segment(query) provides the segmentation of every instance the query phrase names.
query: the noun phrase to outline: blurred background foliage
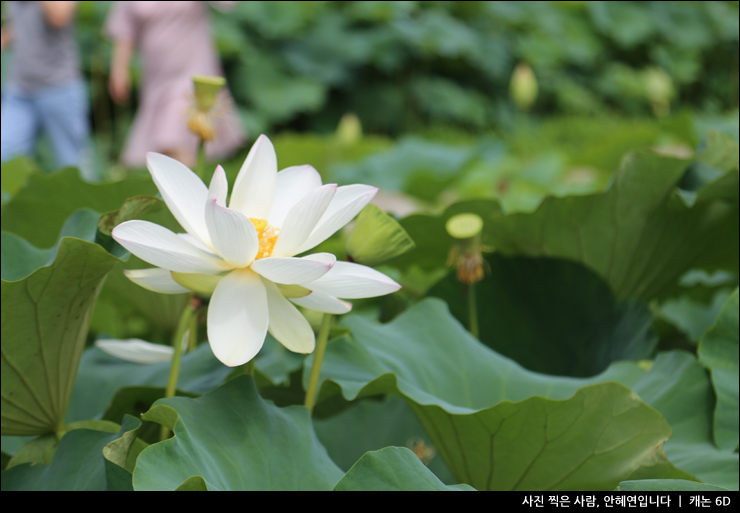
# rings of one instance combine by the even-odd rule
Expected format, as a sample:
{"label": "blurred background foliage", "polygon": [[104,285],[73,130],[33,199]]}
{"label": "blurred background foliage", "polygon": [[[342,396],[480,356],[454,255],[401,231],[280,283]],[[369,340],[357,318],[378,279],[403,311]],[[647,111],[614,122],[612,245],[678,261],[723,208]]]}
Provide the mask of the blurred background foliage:
{"label": "blurred background foliage", "polygon": [[[308,131],[321,134],[333,132],[345,112],[356,112],[366,133],[397,137],[410,132],[437,139],[476,139],[482,134],[518,133],[511,145],[517,154],[529,155],[534,147],[544,156],[530,165],[551,170],[555,164],[547,149],[561,146],[578,152],[577,141],[585,136],[616,138],[613,155],[621,156],[623,147],[653,142],[666,127],[655,123],[625,123],[624,117],[669,118],[677,111],[691,110],[709,116],[735,111],[738,106],[738,2],[371,2],[239,2],[227,13],[211,8],[213,32],[242,121],[251,134]],[[108,97],[107,78],[111,44],[101,44],[102,27],[112,2],[80,2],[77,24],[83,67],[89,82],[97,159],[103,168],[119,154],[135,106],[116,108]],[[565,118],[530,131],[508,93],[513,71],[519,62],[531,66],[539,88],[527,119]],[[691,147],[696,135],[679,121],[668,122]],[[500,163],[504,169],[520,167],[517,160]],[[464,191],[475,189],[475,176],[465,183]],[[585,173],[576,173],[569,181],[586,181]],[[583,164],[593,166],[595,155],[586,155]],[[3,57],[3,77],[9,65],[7,52]],[[609,160],[597,164],[614,167]]]}

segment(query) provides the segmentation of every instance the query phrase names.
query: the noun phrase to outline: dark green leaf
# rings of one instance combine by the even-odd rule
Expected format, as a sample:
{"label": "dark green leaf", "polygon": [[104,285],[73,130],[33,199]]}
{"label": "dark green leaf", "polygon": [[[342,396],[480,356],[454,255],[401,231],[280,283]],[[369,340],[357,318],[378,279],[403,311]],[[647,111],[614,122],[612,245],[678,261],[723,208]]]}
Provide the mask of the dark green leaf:
{"label": "dark green leaf", "polygon": [[335,486],[334,491],[459,491],[470,487],[460,488],[446,486],[428,469],[424,465],[414,453],[407,448],[389,447],[381,450],[366,453]]}
{"label": "dark green leaf", "polygon": [[700,361],[711,370],[711,376],[717,399],[717,404],[714,419],[714,438],[718,447],[730,450],[738,445],[738,436],[739,422],[738,418],[739,374],[740,365],[738,351],[739,338],[738,319],[738,288],[733,293],[727,300],[717,318],[715,323],[704,335],[699,344],[698,353]]}
{"label": "dark green leaf", "polygon": [[248,376],[239,376],[229,381],[221,387],[198,399],[174,398],[161,400],[144,416],[144,420],[152,420],[174,428],[174,437],[161,443],[150,446],[139,455],[134,473],[134,489],[139,490],[175,490],[192,477],[201,476],[209,490],[331,490],[343,474],[330,459],[313,432],[308,412],[304,407],[290,407],[281,409],[260,398],[253,380]]}
{"label": "dark green leaf", "polygon": [[587,377],[603,372],[613,361],[646,359],[650,357],[657,340],[650,330],[652,315],[645,305],[636,301],[616,301],[608,285],[593,271],[575,262],[546,258],[506,257],[495,253],[487,258],[491,274],[468,291],[453,272],[431,289],[427,295],[443,298],[448,304],[451,312],[463,325],[468,325],[469,313],[468,294],[475,293],[477,300],[480,340],[498,353],[511,358],[530,370],[549,374]]}

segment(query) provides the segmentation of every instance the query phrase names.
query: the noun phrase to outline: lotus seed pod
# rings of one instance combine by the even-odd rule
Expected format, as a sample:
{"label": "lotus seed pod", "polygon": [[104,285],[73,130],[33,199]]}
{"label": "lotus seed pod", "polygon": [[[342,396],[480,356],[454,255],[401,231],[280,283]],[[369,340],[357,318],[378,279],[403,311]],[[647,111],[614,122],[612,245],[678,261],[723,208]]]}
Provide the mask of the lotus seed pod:
{"label": "lotus seed pod", "polygon": [[226,83],[224,77],[214,76],[205,76],[199,75],[192,77],[195,93],[195,100],[197,109],[201,111],[207,112],[211,110],[215,104],[219,93]]}
{"label": "lotus seed pod", "polygon": [[446,222],[446,231],[453,237],[460,240],[469,239],[476,236],[481,232],[483,225],[483,221],[478,215],[470,213],[463,214],[459,214],[452,217]]}

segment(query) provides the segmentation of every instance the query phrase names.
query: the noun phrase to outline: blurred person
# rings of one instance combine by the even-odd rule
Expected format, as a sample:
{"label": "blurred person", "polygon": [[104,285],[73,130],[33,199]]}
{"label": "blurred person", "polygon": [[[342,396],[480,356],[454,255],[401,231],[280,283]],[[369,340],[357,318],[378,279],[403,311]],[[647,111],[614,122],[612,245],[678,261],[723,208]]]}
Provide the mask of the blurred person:
{"label": "blurred person", "polygon": [[8,84],[2,98],[0,160],[4,162],[19,155],[32,155],[39,133],[44,132],[53,147],[58,167],[77,166],[82,168],[83,176],[87,174],[83,163],[89,132],[87,95],[79,66],[78,50],[74,37],[74,20],[76,1],[9,1],[7,6],[9,22],[2,27],[2,52],[11,43],[14,51]]}
{"label": "blurred person", "polygon": [[[223,75],[211,35],[207,2],[171,1],[148,1],[144,2],[116,2],[108,15],[105,30],[114,42],[109,84],[110,95],[117,104],[128,102],[130,91],[130,63],[134,50],[138,48],[143,58],[143,75],[140,91],[139,107],[121,158],[126,166],[144,166],[148,150],[164,153],[191,167],[195,166],[198,138],[188,130],[187,117],[193,98],[192,75]],[[235,115],[233,102],[224,90],[216,108],[215,140],[206,144],[206,156],[210,159],[223,158],[236,151],[244,142],[244,134]],[[217,2],[225,7],[235,2]]]}

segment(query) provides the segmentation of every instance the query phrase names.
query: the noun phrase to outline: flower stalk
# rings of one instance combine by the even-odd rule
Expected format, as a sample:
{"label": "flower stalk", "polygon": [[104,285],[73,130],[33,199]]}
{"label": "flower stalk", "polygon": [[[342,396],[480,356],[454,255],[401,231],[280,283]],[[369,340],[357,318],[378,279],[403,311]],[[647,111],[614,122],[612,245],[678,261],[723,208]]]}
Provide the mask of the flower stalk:
{"label": "flower stalk", "polygon": [[321,368],[328,340],[333,315],[325,312],[321,325],[316,347],[307,390],[304,404],[309,410],[311,414],[315,405]]}
{"label": "flower stalk", "polygon": [[456,244],[452,247],[448,259],[448,265],[455,265],[457,269],[457,276],[468,296],[469,321],[468,328],[470,332],[475,338],[479,338],[477,303],[475,284],[483,279],[488,265],[482,255],[483,251],[491,251],[481,244],[481,234],[483,226],[482,218],[474,214],[469,213],[454,215],[446,222],[446,231],[456,240]]}
{"label": "flower stalk", "polygon": [[[178,379],[183,348],[182,340],[191,328],[191,323],[196,316],[195,315],[200,303],[199,298],[193,297],[183,311],[179,320],[173,341],[174,352],[171,363],[167,384],[165,390],[165,398],[174,397]],[[160,432],[161,441],[170,437],[170,430],[163,425]],[[196,334],[190,331],[189,338],[192,339],[196,338]]]}

